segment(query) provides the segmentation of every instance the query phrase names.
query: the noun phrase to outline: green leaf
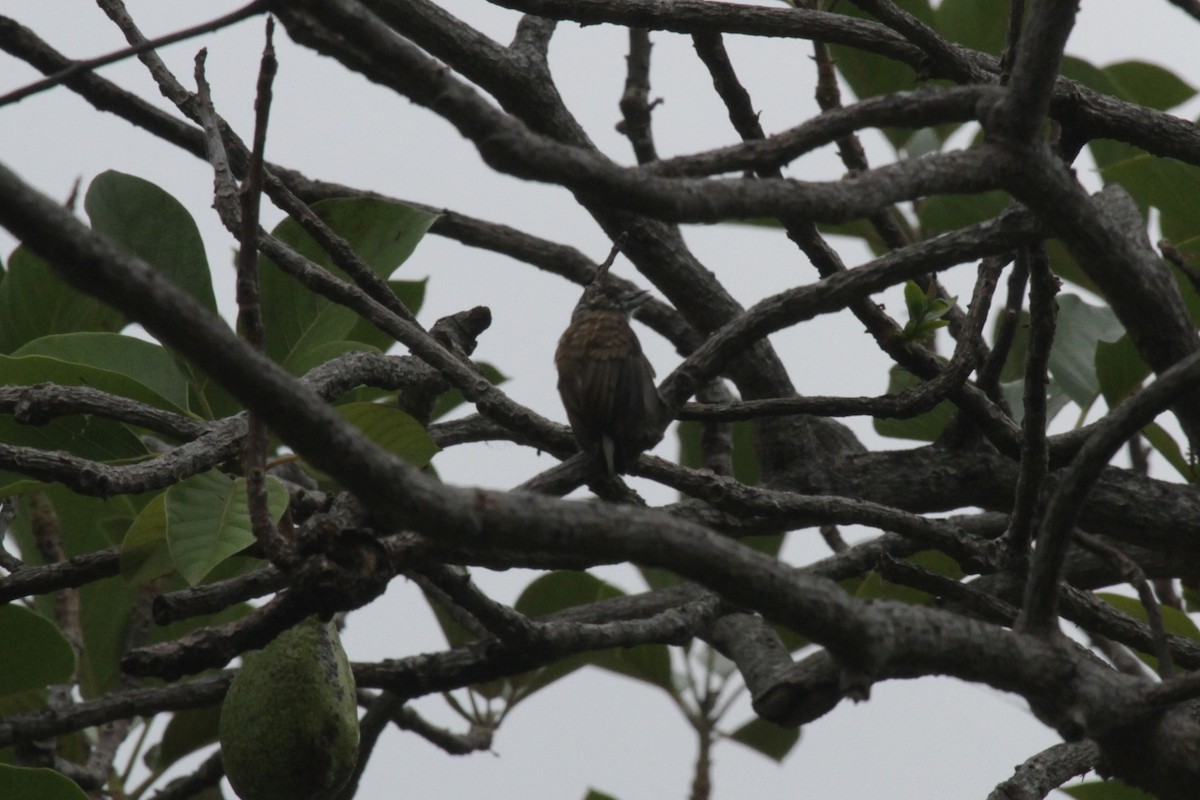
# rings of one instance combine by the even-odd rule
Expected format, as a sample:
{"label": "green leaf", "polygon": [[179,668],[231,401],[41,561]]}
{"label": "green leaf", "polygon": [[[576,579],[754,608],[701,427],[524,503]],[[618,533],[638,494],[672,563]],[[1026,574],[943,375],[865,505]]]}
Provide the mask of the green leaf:
{"label": "green leaf", "polygon": [[392,406],[378,403],[349,403],[335,407],[337,411],[349,422],[382,447],[399,456],[416,467],[424,467],[440,449],[419,422],[406,413]]}
{"label": "green leaf", "polygon": [[47,335],[80,331],[99,331],[116,332],[125,326],[125,320],[121,314],[100,302],[68,286],[57,278],[43,260],[21,245],[13,252],[3,281],[0,285],[0,353],[10,353],[22,344]]}
{"label": "green leaf", "polygon": [[[1200,640],[1200,630],[1187,614],[1169,606],[1160,605],[1159,610],[1162,616],[1163,626],[1167,633],[1195,640]],[[1128,615],[1142,622],[1147,622],[1148,618],[1144,607],[1139,599],[1107,592],[1097,592],[1096,597],[1108,603]],[[1135,651],[1139,657],[1153,668],[1158,663],[1152,655]]]}
{"label": "green leaf", "polygon": [[[116,545],[150,495],[123,495],[105,499],[78,495],[58,484],[53,484],[21,498],[19,513],[10,530],[23,559],[29,564],[42,564],[43,560],[31,529],[33,498],[42,497],[62,523],[62,544],[68,559]],[[128,586],[117,576],[82,585],[80,589],[80,612],[84,643],[83,654],[77,670],[82,694],[89,699],[116,687],[120,679],[119,660],[125,650],[128,621],[137,590]],[[35,608],[48,618],[53,616],[53,595],[41,595],[35,598]]]}
{"label": "green leaf", "polygon": [[0,642],[6,643],[0,650],[0,696],[12,694],[68,681],[75,669],[75,655],[70,645],[53,622],[32,610],[11,603],[0,606]]}
{"label": "green leaf", "polygon": [[84,206],[92,223],[92,227],[157,269],[186,291],[204,307],[215,313],[217,308],[212,286],[210,272],[200,233],[191,215],[176,199],[156,185],[138,177],[114,171],[105,171],[92,180],[85,197]]}
{"label": "green leaf", "polygon": [[219,704],[208,707],[175,712],[168,723],[159,743],[152,751],[152,760],[148,753],[147,763],[152,769],[159,772],[163,771],[184,757],[217,741],[221,708]]}
{"label": "green leaf", "polygon": [[1182,450],[1174,438],[1164,429],[1156,423],[1151,423],[1142,429],[1142,434],[1160,455],[1189,483],[1196,483],[1198,478],[1196,468]]}
{"label": "green leaf", "polygon": [[663,689],[670,693],[674,691],[672,679],[669,650],[665,645],[653,644],[646,644],[627,648],[617,648],[593,653],[590,659],[591,663],[602,668],[649,684]]}
{"label": "green leaf", "polygon": [[1195,613],[1200,612],[1200,584],[1191,581],[1183,580],[1181,583],[1186,610],[1190,613]]}
{"label": "green leaf", "polygon": [[1115,778],[1104,781],[1095,781],[1059,789],[1077,800],[1155,800],[1154,796],[1132,787]]}
{"label": "green leaf", "polygon": [[191,412],[202,419],[215,420],[236,414],[242,410],[241,404],[212,377],[190,362],[181,359],[176,362],[188,378],[188,407]]}
{"label": "green leaf", "polygon": [[617,800],[616,796],[601,792],[593,788],[589,788],[584,800]]}
{"label": "green leaf", "polygon": [[903,338],[909,341],[922,342],[930,340],[936,330],[949,324],[943,317],[949,312],[957,298],[944,299],[929,294],[914,281],[905,282],[904,293],[909,318],[902,331]]}
{"label": "green leaf", "polygon": [[166,536],[167,525],[166,492],[161,492],[152,499],[132,522],[122,542],[120,563],[122,575],[129,584],[143,584],[172,572],[174,568]]}
{"label": "green leaf", "polygon": [[1080,83],[1094,91],[1113,96],[1120,96],[1118,87],[1114,84],[1111,77],[1105,71],[1086,60],[1075,56],[1067,55],[1062,59],[1061,70],[1063,76]]}
{"label": "green leaf", "polygon": [[[1150,376],[1151,370],[1139,356],[1127,334],[1114,343],[1099,341],[1096,352],[1096,373],[1102,393],[1110,409],[1115,407],[1140,388],[1146,377]],[[1142,434],[1176,471],[1189,482],[1196,482],[1198,476],[1188,457],[1170,434],[1156,423],[1151,423],[1143,429]]]}
{"label": "green leaf", "polygon": [[[562,610],[624,595],[620,589],[585,572],[557,571],[539,576],[524,589],[514,604],[514,609],[532,619],[537,619]],[[593,661],[593,654],[579,653],[523,675],[512,677],[512,683],[521,689],[513,704]]]}
{"label": "green leaf", "polygon": [[[915,605],[929,604],[933,598],[930,594],[901,584],[888,581],[878,571],[872,570],[855,590],[855,596],[861,599],[888,599]],[[961,580],[964,574],[962,570],[954,560],[940,551],[926,550],[912,555],[902,560],[955,581]]]}
{"label": "green leaf", "polygon": [[[919,85],[916,74],[910,67],[885,57],[847,46],[831,45],[829,49],[838,72],[859,99],[914,89]],[[897,0],[896,5],[931,26],[936,24],[930,0]],[[882,132],[898,150],[909,137],[910,132],[903,129],[885,128]],[[839,3],[835,10],[839,13],[862,18],[871,19],[870,15],[849,3]]]}
{"label": "green leaf", "polygon": [[188,408],[188,385],[173,356],[159,345],[129,336],[107,333],[81,332],[46,336],[25,344],[13,353],[13,357],[41,356],[74,365],[85,366],[105,371],[110,375],[99,376],[89,372],[80,374],[72,385],[86,385],[130,397],[131,393],[104,388],[104,384],[120,389],[130,380],[146,391],[131,390],[141,396],[133,397],[179,413],[186,413]]}
{"label": "green leaf", "polygon": [[[247,505],[246,483],[244,479],[232,480],[216,470],[187,478],[166,491],[167,539],[170,553],[179,572],[192,585],[197,585],[216,565],[255,542]],[[275,478],[267,476],[268,507],[273,522],[278,522],[286,509],[289,499],[286,487]]]}
{"label": "green leaf", "polygon": [[88,796],[77,784],[54,770],[41,768],[33,769],[0,764],[0,796],[8,800],[88,800]]}
{"label": "green leaf", "polygon": [[1140,357],[1129,336],[1125,334],[1115,342],[1099,341],[1096,346],[1095,371],[1100,390],[1109,408],[1114,408],[1128,396],[1139,389],[1151,370]]}
{"label": "green leaf", "polygon": [[[312,292],[284,273],[269,258],[260,260],[260,279],[267,354],[297,375],[293,364],[312,364],[307,352],[332,341],[345,340],[361,321],[354,312]],[[385,280],[410,254],[436,217],[399,204],[365,198],[328,199],[314,205],[313,209],[333,231],[343,237],[366,264]],[[307,258],[345,280],[345,275],[333,266],[332,258],[290,217],[276,227],[274,234]]]}
{"label": "green leaf", "polygon": [[910,319],[920,319],[923,315],[923,313],[927,299],[925,292],[915,281],[910,280],[905,283],[903,292],[906,306]]}
{"label": "green leaf", "polygon": [[543,574],[530,583],[521,593],[514,604],[514,610],[534,620],[564,610],[626,595],[621,589],[588,573],[564,570]]}
{"label": "green leaf", "polygon": [[452,647],[460,647],[476,641],[477,637],[463,626],[457,620],[443,605],[439,599],[423,590],[427,601],[448,644]]}
{"label": "green leaf", "polygon": [[729,735],[730,739],[740,743],[778,762],[782,762],[800,740],[800,729],[796,727],[782,727],[762,718],[754,718]]}
{"label": "green leaf", "polygon": [[346,340],[332,340],[319,343],[313,343],[311,347],[297,352],[294,357],[287,365],[288,370],[295,375],[304,375],[314,368],[350,352],[380,352],[378,349],[364,343]]}
{"label": "green leaf", "polygon": [[[84,459],[104,463],[116,463],[144,457],[147,453],[146,447],[128,427],[119,422],[92,415],[60,416],[38,425],[22,424],[12,416],[0,415],[0,440],[9,444],[49,451],[61,450]],[[136,382],[118,374],[81,365],[75,365],[42,356],[12,357],[0,355],[0,385],[32,385],[44,382],[66,385],[86,385],[161,405],[165,404],[162,399]],[[38,485],[39,481],[14,472],[0,471],[0,496]]]}
{"label": "green leaf", "polygon": [[[410,312],[416,317],[423,303],[429,278],[413,281],[389,280],[388,285]],[[364,319],[359,318],[346,338],[350,340],[367,344],[383,352],[388,351],[395,342],[390,335],[384,333]]]}
{"label": "green leaf", "polygon": [[1095,366],[1097,346],[1100,341],[1116,342],[1125,331],[1111,309],[1106,306],[1091,306],[1075,295],[1065,294],[1058,297],[1058,319],[1049,361],[1050,372],[1069,397],[1082,408],[1087,409],[1099,394],[1100,388]]}
{"label": "green leaf", "polygon": [[1196,90],[1172,72],[1158,65],[1140,61],[1126,61],[1109,65],[1102,70],[1109,79],[1118,97],[1131,102],[1161,111],[1165,111],[1180,105],[1195,96]]}
{"label": "green leaf", "polygon": [[[932,442],[938,438],[953,416],[955,409],[954,405],[948,401],[943,401],[929,411],[909,419],[874,419],[875,432],[883,436]],[[888,394],[895,394],[924,383],[918,377],[897,365],[893,365],[889,371]]]}
{"label": "green leaf", "polygon": [[[908,587],[904,584],[890,582],[877,571],[872,569],[857,588],[853,595],[863,600],[893,600],[918,606],[925,606],[935,598],[924,591]],[[935,551],[924,551],[910,555],[905,561],[958,582],[962,577],[962,571],[956,561],[945,554]]]}
{"label": "green leaf", "polygon": [[922,238],[929,238],[994,218],[1010,204],[1011,200],[1007,194],[999,191],[968,195],[939,195],[920,201],[917,206],[917,212]]}
{"label": "green leaf", "polygon": [[[620,589],[585,572],[560,571],[548,573],[538,577],[525,588],[514,605],[515,610],[531,618],[536,619],[561,610],[625,595]],[[514,703],[531,695],[539,690],[591,662],[591,653],[578,653],[541,668],[514,678],[513,683],[520,687],[520,693]]]}
{"label": "green leaf", "polygon": [[[1001,384],[1001,390],[1013,414],[1014,421],[1020,424],[1023,420],[1024,410],[1024,395],[1025,381],[1021,379]],[[1071,401],[1059,383],[1051,377],[1047,391],[1046,406],[1046,413],[1047,423],[1053,420]]]}
{"label": "green leaf", "polygon": [[1009,0],[944,0],[935,12],[936,28],[947,40],[996,56],[1001,55],[1006,35],[1006,22],[1009,6]]}
{"label": "green leaf", "polygon": [[[759,485],[761,478],[761,471],[758,459],[752,423],[745,421],[733,422],[733,477],[741,483],[751,486]],[[692,469],[699,469],[703,467],[704,452],[702,446],[704,423],[690,421],[679,424],[680,454],[680,463]]]}
{"label": "green leaf", "polygon": [[[1024,368],[1028,346],[1029,314],[1027,310],[1023,309],[1019,312],[1012,343],[1006,355],[1005,362],[1000,374],[1000,381],[1005,382],[1020,380],[1024,377]],[[992,336],[993,342],[996,338],[1004,321],[1002,315],[997,315],[993,325]]]}
{"label": "green leaf", "polygon": [[[1119,183],[1136,200],[1143,211],[1150,206],[1159,209],[1162,235],[1177,246],[1184,255],[1195,259],[1200,256],[1200,168],[1171,159],[1157,158],[1134,148],[1118,145],[1106,149],[1098,142],[1092,149],[1101,168],[1101,175],[1106,184]],[[1200,303],[1189,283],[1179,282],[1194,319],[1200,314]]]}
{"label": "green leaf", "polygon": [[903,149],[908,158],[913,159],[936,153],[940,150],[943,141],[937,130],[933,128],[926,127],[915,130],[903,144]]}
{"label": "green leaf", "polygon": [[1099,288],[1081,268],[1059,240],[1048,240],[1045,244],[1051,270],[1055,275],[1070,283],[1102,296]]}

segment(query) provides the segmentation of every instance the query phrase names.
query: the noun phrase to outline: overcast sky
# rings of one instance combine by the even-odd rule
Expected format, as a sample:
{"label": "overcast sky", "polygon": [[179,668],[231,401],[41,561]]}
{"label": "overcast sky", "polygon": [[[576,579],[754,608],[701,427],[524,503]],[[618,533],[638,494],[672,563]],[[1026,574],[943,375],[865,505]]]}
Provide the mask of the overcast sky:
{"label": "overcast sky", "polygon": [[[715,797],[949,800],[984,797],[1016,764],[1058,740],[1017,698],[944,678],[877,684],[868,703],[843,706],[804,730],[801,742],[781,767],[735,744],[721,744],[715,752]],[[581,798],[590,785],[624,800],[686,796],[696,745],[680,715],[660,691],[587,669],[522,703],[497,734],[494,753],[451,758],[415,736],[390,730],[377,747],[360,798],[461,797]],[[603,258],[610,245],[599,229],[564,191],[491,174],[449,124],[333,63],[292,45],[281,30],[277,40],[280,61],[267,158],[317,177],[502,222]],[[0,109],[0,160],[55,199],[67,197],[75,180],[112,168],[153,180],[180,199],[198,219],[224,311],[232,310],[232,242],[211,211],[211,173],[205,164],[112,116],[103,115],[63,88]],[[544,415],[566,421],[554,389],[553,348],[580,290],[532,267],[429,236],[397,276],[430,279],[422,322],[482,303],[495,318],[476,353],[512,377],[504,391]],[[1200,79],[1194,23],[1166,1],[1085,0],[1068,52],[1101,65],[1133,58],[1156,61],[1194,83]],[[623,82],[625,35],[620,28],[563,24],[553,39],[550,61],[567,104],[605,154],[626,164],[633,161],[627,141],[614,131]],[[729,143],[736,139],[687,38],[656,32],[652,75],[655,132],[660,155],[669,156]],[[825,316],[772,338],[802,393],[871,396],[886,389],[886,363],[852,316]],[[684,236],[743,305],[815,278],[813,269],[779,231],[722,225],[688,227]],[[728,39],[727,47],[769,134],[814,114],[811,45],[805,41]],[[162,56],[188,86],[196,49],[209,47],[208,69],[218,110],[248,139],[262,19],[163,50]],[[352,660],[400,657],[442,647],[440,636],[415,588],[397,579],[384,599],[351,616],[345,639]],[[122,47],[123,38],[94,5],[80,0],[0,0],[0,12],[21,21],[67,55],[85,58]],[[552,465],[552,459],[508,443],[455,448],[434,461],[448,482],[507,488]],[[241,3],[137,0],[128,7],[147,35],[159,35],[229,11]],[[511,38],[518,15],[477,0],[446,0],[442,5],[503,43]],[[141,65],[132,60],[102,69],[102,75],[167,108]],[[790,175],[809,179],[835,179],[844,170],[828,150],[792,164]],[[668,344],[641,327],[641,339],[661,378],[679,361]],[[482,575],[481,582],[501,600],[511,601],[531,574]],[[0,53],[0,93],[38,78],[34,71]],[[807,532],[790,540],[786,556],[797,563],[826,554]],[[462,729],[439,697],[418,700],[416,707],[432,721]],[[631,591],[641,588],[630,569],[595,571]],[[946,276],[952,291],[969,297],[971,267]],[[846,421],[870,447],[881,446],[867,419]],[[862,248],[838,242],[849,266],[867,259]],[[675,495],[655,487],[638,486],[653,503],[670,502]],[[750,717],[745,700],[729,718],[734,727]],[[867,139],[877,165],[888,157],[877,140]],[[676,440],[669,435],[657,453],[673,458]],[[880,297],[894,313],[902,309],[898,293]],[[0,251],[6,259],[14,241],[0,230]],[[631,264],[619,258],[613,271],[633,278]],[[1195,101],[1176,113],[1195,118]],[[1084,161],[1080,175],[1095,185]],[[264,208],[272,225],[280,214]]]}

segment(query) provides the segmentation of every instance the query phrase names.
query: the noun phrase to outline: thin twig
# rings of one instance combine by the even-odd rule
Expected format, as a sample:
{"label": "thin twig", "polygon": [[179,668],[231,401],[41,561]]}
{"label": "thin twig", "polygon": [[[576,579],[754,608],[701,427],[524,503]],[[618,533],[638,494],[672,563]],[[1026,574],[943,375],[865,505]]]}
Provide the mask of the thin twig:
{"label": "thin twig", "polygon": [[1074,540],[1086,549],[1102,557],[1114,565],[1120,573],[1135,589],[1146,613],[1148,623],[1153,636],[1154,654],[1158,662],[1157,671],[1164,681],[1172,676],[1174,669],[1171,652],[1167,640],[1161,610],[1146,575],[1138,564],[1119,550],[1093,536],[1076,530]]}
{"label": "thin twig", "polygon": [[1047,389],[1049,381],[1049,360],[1055,334],[1058,282],[1051,272],[1045,250],[1041,246],[1019,251],[1018,263],[1024,261],[1030,278],[1030,328],[1026,362],[1022,430],[1021,466],[1007,539],[1010,556],[1018,563],[1025,564],[1032,535],[1036,511],[1049,461],[1046,433],[1047,415]]}
{"label": "thin twig", "polygon": [[106,55],[73,62],[71,66],[33,83],[0,96],[0,107],[11,104],[66,82],[77,76],[130,57],[229,26],[259,13],[270,5],[266,0],[255,0],[246,6],[228,14],[207,22],[112,52]]}

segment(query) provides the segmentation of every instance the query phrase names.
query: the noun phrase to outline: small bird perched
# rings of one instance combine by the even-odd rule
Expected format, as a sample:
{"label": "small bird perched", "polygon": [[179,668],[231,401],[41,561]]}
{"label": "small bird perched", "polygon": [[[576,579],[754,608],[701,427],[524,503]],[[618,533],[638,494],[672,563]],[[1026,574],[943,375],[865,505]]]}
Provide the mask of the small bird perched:
{"label": "small bird perched", "polygon": [[607,272],[618,251],[616,247],[584,291],[558,344],[554,360],[559,374],[558,387],[574,435],[582,450],[601,460],[609,476],[625,473],[643,451],[656,444],[661,435],[657,428],[663,404],[654,383],[655,371],[642,351],[639,341],[629,323],[631,313],[650,296],[647,291],[624,291],[607,277]]}

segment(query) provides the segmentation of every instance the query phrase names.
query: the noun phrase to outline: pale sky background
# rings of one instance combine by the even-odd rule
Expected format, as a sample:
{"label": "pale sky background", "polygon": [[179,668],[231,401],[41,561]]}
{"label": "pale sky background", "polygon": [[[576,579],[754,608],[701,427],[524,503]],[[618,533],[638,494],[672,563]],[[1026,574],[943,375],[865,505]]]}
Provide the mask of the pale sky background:
{"label": "pale sky background", "polygon": [[[953,679],[879,683],[867,703],[843,706],[803,730],[801,741],[781,766],[734,743],[720,743],[714,754],[714,797],[940,800],[982,799],[1016,764],[1057,741],[1055,733],[1034,719],[1021,699]],[[632,681],[588,668],[521,703],[496,734],[494,752],[451,757],[416,736],[390,729],[378,744],[359,795],[366,800],[404,796],[437,799],[467,797],[581,799],[590,786],[625,800],[687,796],[695,751],[694,736],[665,694]],[[566,191],[496,175],[481,164],[473,147],[436,116],[309,51],[293,46],[280,28],[276,41],[280,63],[267,153],[270,160],[322,178],[502,222],[603,258],[610,243]],[[86,183],[108,168],[155,181],[183,202],[201,226],[223,311],[233,310],[232,242],[212,212],[209,166],[59,88],[0,109],[0,161],[48,195],[65,199],[77,177]],[[552,351],[580,289],[527,265],[429,235],[397,277],[431,277],[422,322],[483,303],[495,318],[476,353],[512,377],[504,391],[544,415],[566,421],[554,389]],[[1166,1],[1085,0],[1068,51],[1100,66],[1133,57],[1158,62],[1193,83],[1200,80],[1199,27]],[[614,131],[624,76],[625,31],[614,27],[561,24],[551,46],[551,63],[568,106],[604,152],[623,163],[633,162],[628,142]],[[653,33],[652,94],[666,101],[653,114],[659,155],[673,156],[737,140],[687,37]],[[869,396],[885,390],[885,362],[853,316],[825,316],[772,338],[802,393]],[[815,280],[815,271],[779,231],[724,225],[688,227],[684,234],[700,258],[745,306],[785,288]],[[789,127],[814,114],[810,42],[727,37],[727,47],[769,133]],[[262,43],[261,17],[237,27],[169,47],[160,53],[189,87],[193,54],[204,45],[217,108],[246,139],[250,135],[255,76]],[[444,643],[415,587],[396,579],[383,599],[351,616],[344,640],[351,659],[368,661],[441,649]],[[79,0],[0,0],[0,13],[16,18],[70,57],[89,57],[125,46],[120,33],[93,4]],[[520,446],[502,443],[452,449],[436,457],[439,473],[450,483],[508,488],[554,463]],[[136,0],[128,8],[148,36],[161,35],[223,14],[242,3]],[[519,15],[477,0],[445,0],[443,7],[507,44]],[[105,77],[167,108],[141,64],[132,59],[100,70]],[[844,172],[830,148],[793,164],[788,174],[809,179],[834,179]],[[511,602],[532,573],[479,574],[479,581],[498,599]],[[670,346],[642,326],[638,332],[661,378],[679,361]],[[785,557],[798,564],[827,554],[817,537],[803,531],[790,539]],[[0,93],[41,76],[0,53]],[[414,703],[429,720],[462,731],[463,724],[436,695]],[[642,588],[631,568],[594,571],[632,592]],[[952,291],[969,298],[973,267],[959,268],[945,278]],[[848,423],[869,447],[881,446],[868,419],[849,419]],[[866,260],[863,249],[838,241],[848,266]],[[675,493],[639,484],[651,503],[671,502]],[[745,697],[728,719],[730,730],[751,717]],[[889,157],[877,139],[867,139],[876,165]],[[903,311],[898,292],[880,296],[894,314]],[[676,440],[670,434],[656,452],[673,458]],[[0,230],[0,252],[7,258],[14,241]],[[1195,100],[1175,113],[1194,119],[1200,106]],[[614,272],[633,277],[629,261],[618,259]],[[1079,162],[1081,178],[1096,185],[1088,162]],[[265,205],[264,216],[273,225],[280,213]]]}

